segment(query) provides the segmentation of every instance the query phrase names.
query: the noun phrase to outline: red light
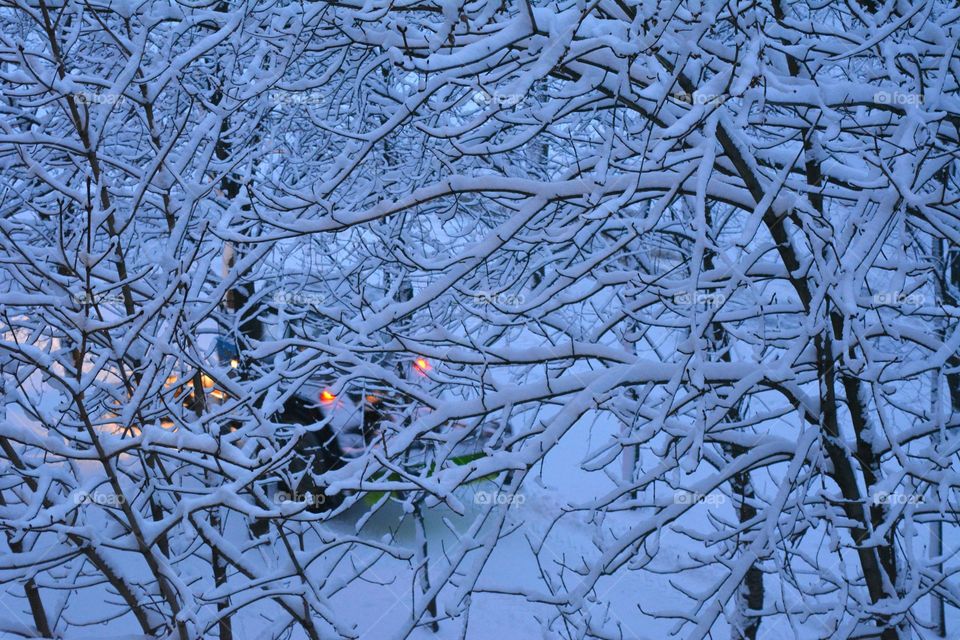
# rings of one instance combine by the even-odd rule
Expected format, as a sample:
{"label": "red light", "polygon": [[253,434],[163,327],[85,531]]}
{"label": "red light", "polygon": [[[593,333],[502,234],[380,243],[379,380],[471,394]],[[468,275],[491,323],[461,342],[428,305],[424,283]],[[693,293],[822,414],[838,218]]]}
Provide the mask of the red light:
{"label": "red light", "polygon": [[422,375],[427,375],[425,374],[433,368],[426,359],[421,357],[415,360],[413,366],[416,371]]}
{"label": "red light", "polygon": [[320,399],[323,404],[332,404],[336,399],[336,395],[329,390],[325,388],[320,395]]}

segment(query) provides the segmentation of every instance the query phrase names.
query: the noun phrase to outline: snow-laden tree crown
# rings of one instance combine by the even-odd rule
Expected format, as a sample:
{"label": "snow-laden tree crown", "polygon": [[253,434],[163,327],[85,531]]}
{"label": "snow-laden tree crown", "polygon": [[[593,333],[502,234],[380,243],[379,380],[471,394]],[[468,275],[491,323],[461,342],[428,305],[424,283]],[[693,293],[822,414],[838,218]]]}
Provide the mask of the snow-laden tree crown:
{"label": "snow-laden tree crown", "polygon": [[0,22],[0,630],[16,638],[533,638],[881,638],[953,637],[960,628],[960,430],[960,141],[960,5],[943,1],[374,0],[315,1],[1,0]]}

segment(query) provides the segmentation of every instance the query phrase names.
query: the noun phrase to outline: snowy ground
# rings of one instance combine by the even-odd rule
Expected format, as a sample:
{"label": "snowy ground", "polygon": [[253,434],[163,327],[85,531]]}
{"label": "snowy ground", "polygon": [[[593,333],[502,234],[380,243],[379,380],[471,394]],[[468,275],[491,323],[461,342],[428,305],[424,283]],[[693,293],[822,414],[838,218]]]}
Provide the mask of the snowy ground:
{"label": "snowy ground", "polygon": [[[478,582],[479,589],[491,588],[525,590],[543,593],[542,569],[555,573],[561,563],[575,568],[581,559],[599,555],[594,542],[599,530],[580,513],[569,513],[556,521],[570,506],[599,496],[613,487],[613,481],[601,472],[582,470],[585,455],[614,433],[615,426],[605,419],[589,422],[583,419],[527,477],[523,489],[510,506],[504,530],[511,530],[497,545]],[[622,570],[600,581],[596,599],[608,604],[613,619],[618,621],[623,639],[654,640],[669,637],[673,622],[641,613],[678,611],[690,602],[674,584],[672,573],[686,562],[688,553],[697,551],[683,536],[665,530],[654,560],[644,572]],[[353,582],[335,596],[330,604],[348,617],[362,640],[396,638],[397,629],[410,618],[417,583],[407,563],[381,558],[366,575],[368,582]],[[471,601],[465,637],[462,618],[442,623],[437,634],[423,626],[413,632],[411,639],[466,637],[477,640],[556,637],[542,627],[555,613],[555,608],[514,595],[477,593]],[[443,506],[427,510],[425,520],[432,570],[436,570],[436,560],[456,550],[463,541],[459,536],[480,513],[484,499],[492,495],[492,483],[482,482],[463,487],[457,495],[469,509],[461,516]],[[68,607],[65,614],[73,620],[90,622],[85,631],[72,632],[70,637],[93,640],[132,639],[133,620],[126,618],[104,625],[93,624],[102,612],[102,602],[114,599],[104,591],[88,590]],[[399,504],[391,502],[365,523],[360,535],[375,539],[395,531],[399,542],[412,550],[416,544],[413,526]],[[763,622],[760,639],[796,638],[830,638],[830,632],[809,622],[770,617]],[[271,637],[270,626],[256,606],[246,608],[235,617],[235,637],[242,640]],[[27,624],[22,590],[0,595],[0,605],[9,626],[19,619]],[[355,526],[368,507],[360,504],[330,523],[330,528],[345,536],[356,533]],[[609,515],[602,524],[609,536],[643,516],[643,510]],[[700,510],[683,519],[683,526],[708,528],[705,509],[726,510],[723,504],[703,504]],[[686,574],[686,585],[698,584],[707,589],[721,574],[699,570]],[[714,637],[727,638],[730,632],[722,618],[713,626]],[[302,540],[305,549],[317,541],[308,534]],[[778,589],[771,576],[766,577],[768,591]],[[960,624],[960,618],[951,610],[951,625]],[[532,549],[541,548],[539,566]],[[0,638],[21,636],[0,633]],[[302,637],[298,628],[292,638]]]}

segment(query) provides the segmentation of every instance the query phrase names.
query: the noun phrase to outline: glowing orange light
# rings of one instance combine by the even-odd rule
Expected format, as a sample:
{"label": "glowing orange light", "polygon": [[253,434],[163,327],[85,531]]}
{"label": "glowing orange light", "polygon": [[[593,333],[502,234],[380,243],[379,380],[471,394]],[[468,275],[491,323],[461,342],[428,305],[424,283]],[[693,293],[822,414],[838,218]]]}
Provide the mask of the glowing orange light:
{"label": "glowing orange light", "polygon": [[426,359],[421,357],[415,360],[413,366],[415,370],[424,375],[433,368]]}
{"label": "glowing orange light", "polygon": [[212,378],[204,374],[201,378],[202,385],[204,389],[210,389],[214,387],[214,382]]}
{"label": "glowing orange light", "polygon": [[329,404],[333,403],[336,399],[336,395],[329,390],[325,388],[320,395],[320,399],[323,404]]}
{"label": "glowing orange light", "polygon": [[165,382],[165,386],[169,386],[177,382],[178,379],[176,375],[172,375],[168,376]]}
{"label": "glowing orange light", "polygon": [[367,402],[371,404],[375,404],[379,402],[379,398],[377,396],[373,395],[367,395],[366,398]]}

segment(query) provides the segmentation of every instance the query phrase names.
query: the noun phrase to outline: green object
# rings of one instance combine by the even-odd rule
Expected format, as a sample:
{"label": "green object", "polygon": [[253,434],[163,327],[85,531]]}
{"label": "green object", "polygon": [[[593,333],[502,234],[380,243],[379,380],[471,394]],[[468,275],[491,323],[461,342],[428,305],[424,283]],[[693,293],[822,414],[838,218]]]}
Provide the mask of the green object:
{"label": "green object", "polygon": [[[449,461],[458,466],[462,466],[485,456],[486,454],[480,452],[448,458]],[[379,491],[372,491],[367,493],[363,497],[364,503],[371,507],[381,500],[387,492]],[[401,480],[400,475],[392,473],[375,476],[372,480]],[[466,484],[473,484],[494,478],[496,474],[491,474],[472,481]],[[432,463],[427,475],[432,475],[436,467]]]}

